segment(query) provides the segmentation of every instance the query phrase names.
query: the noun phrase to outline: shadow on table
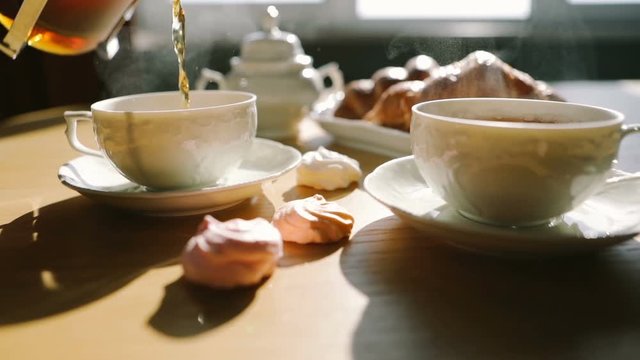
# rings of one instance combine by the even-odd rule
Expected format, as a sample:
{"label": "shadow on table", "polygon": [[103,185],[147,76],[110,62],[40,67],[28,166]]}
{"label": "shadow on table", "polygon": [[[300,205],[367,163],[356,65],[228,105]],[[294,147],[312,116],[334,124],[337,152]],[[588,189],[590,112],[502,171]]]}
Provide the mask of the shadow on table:
{"label": "shadow on table", "polygon": [[168,218],[145,217],[122,212],[98,205],[80,196],[40,208],[37,213],[28,213],[3,226],[0,235],[0,286],[3,290],[0,299],[0,325],[32,320],[72,309],[100,298],[120,288],[152,267],[174,260],[197,225],[200,217]]}
{"label": "shadow on table", "polygon": [[[253,301],[256,292],[262,284],[250,287],[218,290],[191,284],[182,277],[166,286],[164,298],[158,309],[150,319],[149,324],[158,331],[166,335],[176,337],[187,337],[197,335],[217,327],[232,319],[243,311]],[[289,267],[323,258],[343,247],[347,240],[336,243],[303,245],[286,243],[283,256],[278,263],[278,267]]]}
{"label": "shadow on table", "polygon": [[[187,337],[197,335],[217,327],[232,319],[243,311],[253,300],[257,291],[262,284],[250,287],[227,289],[214,289],[188,283],[182,276],[181,278],[166,286],[164,298],[158,309],[149,320],[149,324],[158,331],[166,335],[176,337]],[[349,240],[328,244],[304,244],[285,243],[283,256],[278,263],[278,267],[288,267],[318,260],[330,255],[344,246]]]}
{"label": "shadow on table", "polygon": [[[342,252],[341,267],[347,279],[370,299],[354,335],[352,351],[355,359],[424,358],[604,358],[608,359],[633,358],[640,353],[640,244],[634,240],[595,254],[578,257],[520,260],[493,258],[465,252],[443,246],[401,223],[396,217],[388,217],[370,224],[358,232]],[[394,238],[383,237],[381,229],[393,229],[398,236]]]}
{"label": "shadow on table", "polygon": [[347,244],[348,240],[346,238],[337,242],[321,244],[300,244],[288,242],[284,242],[284,249],[282,258],[278,261],[278,267],[289,267],[298,265],[319,260],[328,256],[339,250]]}
{"label": "shadow on table", "polygon": [[258,286],[225,290],[218,290],[191,284],[182,277],[165,287],[165,295],[159,308],[149,320],[149,324],[155,329],[163,334],[175,337],[184,337],[193,336],[219,326],[232,319],[243,311],[252,301]]}
{"label": "shadow on table", "polygon": [[313,196],[317,194],[321,195],[328,201],[336,201],[342,198],[347,196],[357,188],[358,184],[354,183],[346,188],[334,190],[321,190],[306,186],[295,186],[291,188],[283,194],[283,200],[287,202],[295,200],[307,198]]}
{"label": "shadow on table", "polygon": [[[0,316],[0,326],[37,319],[73,309],[101,298],[121,288],[134,279],[152,268],[175,263],[186,242],[193,234],[204,215],[181,217],[150,217],[125,212],[97,204],[83,197],[76,197],[43,207],[34,213],[28,213],[0,227]],[[259,196],[233,208],[212,214],[222,220],[242,215],[254,217],[273,212],[272,204],[263,196]]]}

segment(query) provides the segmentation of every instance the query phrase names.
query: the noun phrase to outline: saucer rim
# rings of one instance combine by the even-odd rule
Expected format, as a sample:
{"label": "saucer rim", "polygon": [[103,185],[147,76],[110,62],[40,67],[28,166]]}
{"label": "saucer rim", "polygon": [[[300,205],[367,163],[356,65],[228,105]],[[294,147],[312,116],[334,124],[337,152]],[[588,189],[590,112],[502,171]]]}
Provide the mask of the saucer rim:
{"label": "saucer rim", "polygon": [[[640,233],[640,224],[632,229],[623,229],[619,233],[605,234],[601,233],[594,236],[563,234],[554,234],[547,238],[541,239],[539,234],[526,233],[519,229],[495,226],[473,222],[472,220],[465,220],[474,225],[471,229],[456,225],[459,221],[452,224],[434,219],[421,217],[386,201],[373,189],[371,183],[376,176],[380,176],[380,172],[397,163],[402,163],[413,161],[413,155],[407,156],[390,160],[377,167],[364,179],[363,184],[365,191],[382,204],[390,209],[393,213],[410,226],[421,232],[425,232],[424,228],[428,227],[436,231],[449,233],[449,235],[468,236],[494,236],[496,242],[487,246],[495,248],[498,241],[512,241],[540,246],[540,248],[534,250],[530,247],[526,249],[517,249],[517,244],[510,246],[502,246],[501,250],[488,250],[480,244],[476,247],[469,246],[470,241],[460,241],[444,239],[434,239],[457,247],[476,252],[495,254],[540,253],[554,253],[588,251],[614,245],[633,238]],[[575,249],[581,245],[586,249]],[[574,249],[567,250],[569,246]],[[457,214],[462,219],[462,215]]]}
{"label": "saucer rim", "polygon": [[[224,185],[214,186],[185,190],[170,190],[152,191],[144,190],[139,192],[123,191],[112,191],[83,187],[66,181],[65,176],[61,175],[62,168],[79,159],[88,157],[91,155],[83,155],[70,160],[61,165],[58,170],[58,178],[61,183],[69,188],[81,193],[89,193],[100,196],[107,195],[112,197],[133,198],[155,198],[160,197],[164,198],[181,197],[239,189],[251,186],[255,186],[280,177],[295,169],[300,163],[302,156],[298,150],[291,146],[286,145],[276,141],[262,138],[254,138],[254,144],[260,144],[260,146],[270,146],[283,152],[287,150],[293,157],[286,167],[257,179],[235,183],[230,185]],[[127,179],[132,186],[141,186],[131,181]]]}

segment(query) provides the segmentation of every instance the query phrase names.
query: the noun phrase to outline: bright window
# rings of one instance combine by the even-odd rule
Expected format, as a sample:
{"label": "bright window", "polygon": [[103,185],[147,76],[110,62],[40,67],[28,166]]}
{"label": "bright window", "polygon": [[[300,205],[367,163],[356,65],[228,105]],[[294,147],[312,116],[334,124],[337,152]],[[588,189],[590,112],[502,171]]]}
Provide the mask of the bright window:
{"label": "bright window", "polygon": [[569,4],[582,5],[610,5],[631,4],[640,4],[640,0],[567,0]]}
{"label": "bright window", "polygon": [[264,4],[268,5],[287,4],[302,4],[317,3],[321,3],[325,0],[182,0],[183,5],[184,4],[234,4],[238,5],[245,4]]}
{"label": "bright window", "polygon": [[369,0],[356,0],[356,14],[363,19],[414,19],[418,18],[431,19],[491,19],[520,20],[529,18],[531,11],[531,0],[445,0]]}

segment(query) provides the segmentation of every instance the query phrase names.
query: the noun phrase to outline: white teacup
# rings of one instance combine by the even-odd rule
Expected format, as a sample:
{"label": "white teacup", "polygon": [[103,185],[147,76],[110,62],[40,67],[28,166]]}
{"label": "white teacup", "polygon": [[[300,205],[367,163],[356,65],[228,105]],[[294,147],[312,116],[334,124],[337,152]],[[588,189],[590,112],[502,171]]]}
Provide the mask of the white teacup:
{"label": "white teacup", "polygon": [[449,204],[470,219],[491,224],[507,226],[524,226],[545,223],[577,206],[595,192],[605,183],[608,173],[615,161],[621,139],[632,132],[640,132],[640,125],[623,125],[624,116],[617,111],[596,107],[571,103],[519,99],[470,98],[439,100],[417,104],[413,108],[411,131],[412,150],[418,169],[430,187]]}
{"label": "white teacup", "polygon": [[[131,95],[99,101],[91,105],[91,111],[71,111],[64,114],[67,124],[67,135],[70,145],[75,149],[85,154],[105,157],[127,178],[136,183],[158,190],[195,188],[214,185],[239,166],[255,138],[257,123],[256,96],[245,92],[212,90],[190,92],[191,103],[188,108],[184,106],[182,96],[178,91]],[[82,144],[77,137],[77,121],[92,121],[95,135],[100,151],[94,150]]]}

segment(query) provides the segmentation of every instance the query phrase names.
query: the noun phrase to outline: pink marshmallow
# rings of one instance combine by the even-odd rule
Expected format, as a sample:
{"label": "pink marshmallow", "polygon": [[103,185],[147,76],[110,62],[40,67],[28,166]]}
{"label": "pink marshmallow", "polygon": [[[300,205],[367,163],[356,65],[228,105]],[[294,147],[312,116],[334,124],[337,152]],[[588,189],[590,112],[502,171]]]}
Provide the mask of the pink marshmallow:
{"label": "pink marshmallow", "polygon": [[258,284],[262,279],[271,275],[276,267],[277,261],[282,255],[282,238],[278,230],[265,219],[259,218],[251,220],[235,219],[224,222],[220,222],[211,216],[207,215],[199,227],[198,231],[188,242],[182,254],[182,262],[185,278],[191,282],[216,288],[228,288]]}
{"label": "pink marshmallow", "polygon": [[346,238],[350,235],[354,222],[354,218],[348,211],[338,204],[334,202],[328,202],[320,195],[317,194],[311,197],[299,200],[295,200],[287,203],[277,210],[274,216],[272,223],[280,232],[284,241],[294,242],[303,244],[312,243],[323,243],[334,242]]}

